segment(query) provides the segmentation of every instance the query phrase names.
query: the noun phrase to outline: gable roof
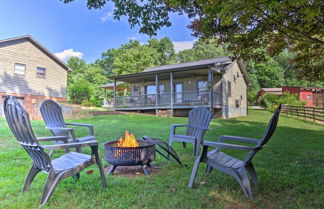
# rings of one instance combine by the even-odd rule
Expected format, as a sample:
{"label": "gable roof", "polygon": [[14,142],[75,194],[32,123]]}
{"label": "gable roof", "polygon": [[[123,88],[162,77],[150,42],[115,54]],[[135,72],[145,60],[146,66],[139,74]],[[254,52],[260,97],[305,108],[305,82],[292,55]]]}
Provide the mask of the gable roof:
{"label": "gable roof", "polygon": [[155,67],[149,68],[144,70],[143,72],[161,71],[164,70],[171,70],[191,68],[191,69],[194,68],[206,67],[211,65],[224,64],[228,64],[232,62],[232,60],[230,57],[226,56],[224,57],[223,57],[208,59],[190,62],[181,63],[177,64],[172,64]]}
{"label": "gable roof", "polygon": [[44,53],[53,60],[67,71],[71,71],[71,70],[67,65],[51,52],[34,39],[29,35],[23,35],[25,36],[21,36],[7,39],[1,40],[0,39],[0,44],[7,43],[18,40],[22,40],[25,39],[29,41],[33,44]]}
{"label": "gable roof", "polygon": [[218,57],[220,58],[215,58],[209,59],[183,63],[166,65],[145,69],[144,71],[137,73],[126,74],[111,76],[108,77],[114,79],[118,79],[134,77],[150,75],[153,75],[159,73],[177,72],[182,71],[198,69],[208,67],[223,66],[232,63],[233,61],[231,57]]}

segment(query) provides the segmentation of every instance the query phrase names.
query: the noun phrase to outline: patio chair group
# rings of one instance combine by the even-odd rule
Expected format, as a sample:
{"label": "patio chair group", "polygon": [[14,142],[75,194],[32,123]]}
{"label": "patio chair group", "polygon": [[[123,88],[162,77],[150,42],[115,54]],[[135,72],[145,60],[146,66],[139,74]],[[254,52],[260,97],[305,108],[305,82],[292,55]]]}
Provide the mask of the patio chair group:
{"label": "patio chair group", "polygon": [[[40,110],[43,118],[46,124],[46,128],[52,132],[53,136],[36,138],[31,126],[28,113],[14,96],[6,96],[4,100],[4,113],[9,126],[18,143],[22,146],[32,159],[32,165],[26,178],[24,183],[23,192],[27,190],[30,185],[37,174],[42,171],[48,174],[39,205],[44,205],[50,198],[57,184],[65,178],[72,176],[76,178],[80,177],[79,172],[94,164],[98,165],[103,188],[107,187],[106,181],[98,150],[99,143],[95,139],[93,126],[90,124],[66,123],[63,117],[62,108],[55,102],[51,100],[47,100],[42,103]],[[206,163],[207,167],[205,172],[210,173],[214,169],[218,170],[235,178],[236,179],[247,198],[252,199],[252,192],[250,182],[248,176],[249,174],[254,185],[258,185],[257,175],[253,166],[252,160],[256,153],[264,147],[275,131],[278,122],[281,106],[279,106],[274,113],[261,140],[235,136],[220,136],[218,142],[203,141],[204,133],[211,128],[208,127],[213,116],[211,112],[205,108],[198,108],[192,109],[189,113],[188,124],[184,125],[171,124],[170,131],[169,144],[172,145],[175,141],[182,142],[184,147],[189,143],[193,144],[193,152],[196,157],[188,187],[192,188],[200,163]],[[246,157],[242,160],[233,157],[222,150],[225,148],[247,151]],[[67,126],[79,126],[88,128],[90,134],[81,138],[76,136],[75,129]],[[64,149],[66,153],[57,158],[51,159],[53,152],[59,149]],[[224,141],[246,142],[252,144],[251,146],[224,143]],[[175,129],[181,127],[187,128],[185,134],[177,134]],[[91,147],[91,155],[83,154],[82,147]],[[55,141],[53,145],[43,145],[39,142]],[[215,149],[208,151],[209,146]],[[76,152],[69,150],[74,148]],[[49,149],[49,153],[44,151]]]}

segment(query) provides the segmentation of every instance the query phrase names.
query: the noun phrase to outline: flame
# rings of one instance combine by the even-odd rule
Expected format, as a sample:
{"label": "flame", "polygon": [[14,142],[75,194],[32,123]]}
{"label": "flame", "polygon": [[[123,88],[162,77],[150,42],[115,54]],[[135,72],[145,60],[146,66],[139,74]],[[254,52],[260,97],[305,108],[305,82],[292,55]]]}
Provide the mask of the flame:
{"label": "flame", "polygon": [[126,130],[125,133],[125,138],[120,138],[117,142],[116,148],[117,147],[139,147],[139,144],[137,140],[136,139],[135,135],[131,134]]}

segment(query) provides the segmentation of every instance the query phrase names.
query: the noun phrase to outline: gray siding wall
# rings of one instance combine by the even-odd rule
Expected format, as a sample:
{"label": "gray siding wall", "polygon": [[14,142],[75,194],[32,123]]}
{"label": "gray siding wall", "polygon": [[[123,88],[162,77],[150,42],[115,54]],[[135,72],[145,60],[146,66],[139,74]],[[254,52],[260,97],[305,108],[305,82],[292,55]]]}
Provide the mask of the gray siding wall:
{"label": "gray siding wall", "polygon": [[[0,44],[0,92],[20,94],[28,94],[46,96],[66,98],[67,76],[67,71],[54,61],[28,40],[23,39]],[[26,70],[25,75],[18,75],[14,74],[14,67],[15,63],[26,64]],[[46,68],[46,78],[36,78],[36,68],[38,67]]]}
{"label": "gray siding wall", "polygon": [[[223,108],[226,111],[224,117],[227,117],[232,118],[230,117],[246,116],[247,114],[247,85],[245,81],[242,73],[237,63],[238,62],[234,62],[224,74],[223,77],[223,85],[225,97],[226,99],[223,100],[224,105],[228,106]],[[228,81],[232,82],[231,83],[231,93],[229,97],[228,86]],[[236,100],[240,101],[239,102],[239,107],[236,107]]]}

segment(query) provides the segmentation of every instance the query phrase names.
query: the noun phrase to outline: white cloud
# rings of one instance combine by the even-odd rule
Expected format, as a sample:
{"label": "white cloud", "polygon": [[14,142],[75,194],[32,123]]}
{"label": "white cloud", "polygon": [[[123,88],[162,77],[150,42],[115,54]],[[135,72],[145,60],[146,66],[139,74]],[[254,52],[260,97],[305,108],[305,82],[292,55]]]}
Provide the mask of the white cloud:
{"label": "white cloud", "polygon": [[137,40],[137,37],[133,36],[132,37],[128,37],[127,39],[128,41],[133,40]]}
{"label": "white cloud", "polygon": [[109,12],[107,12],[103,14],[104,15],[100,17],[101,21],[101,22],[105,22],[109,21],[114,22],[115,21],[113,16],[113,12],[111,11]]}
{"label": "white cloud", "polygon": [[179,42],[173,42],[175,52],[179,53],[177,52],[188,49],[191,49],[193,46],[194,41],[183,41]]}
{"label": "white cloud", "polygon": [[70,57],[75,57],[82,58],[83,54],[82,52],[75,51],[72,49],[67,49],[61,52],[54,53],[58,58],[65,62],[67,62]]}

